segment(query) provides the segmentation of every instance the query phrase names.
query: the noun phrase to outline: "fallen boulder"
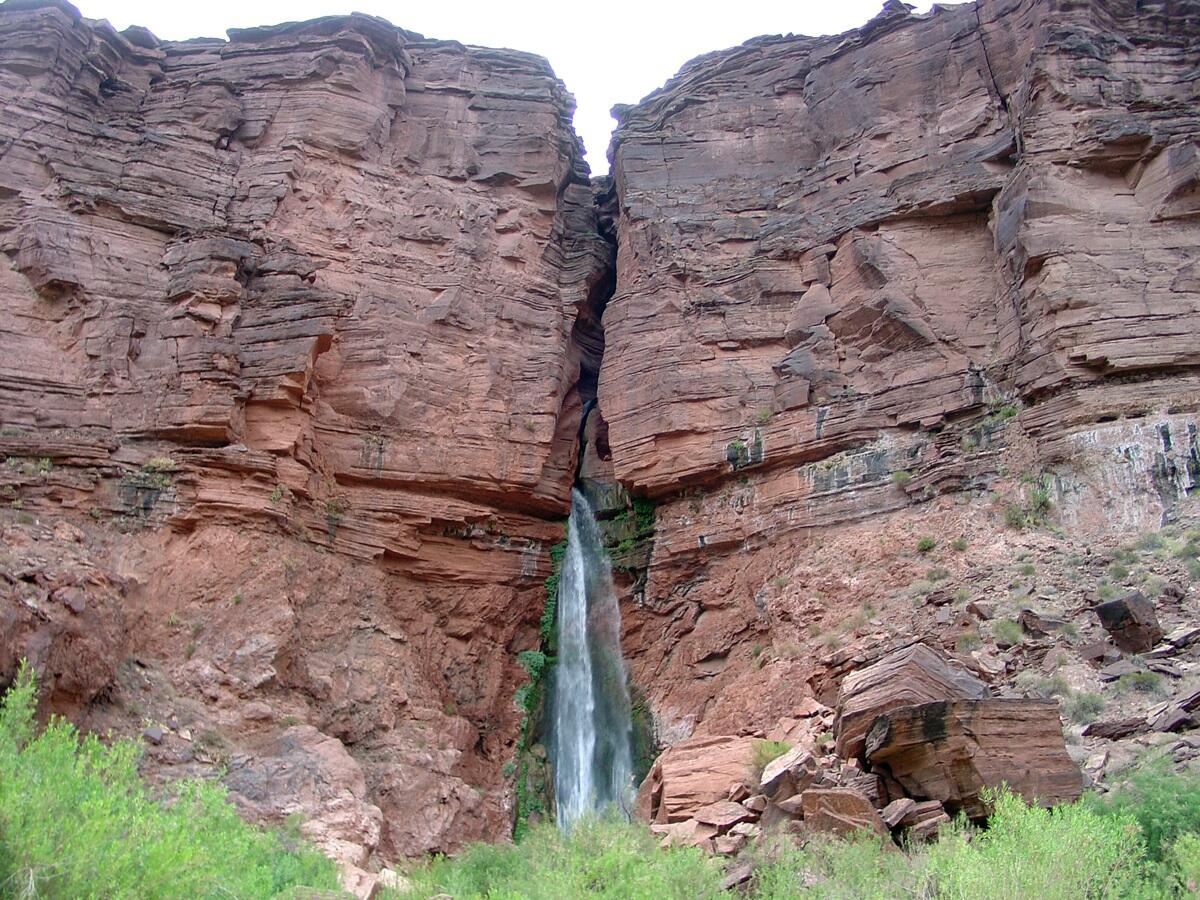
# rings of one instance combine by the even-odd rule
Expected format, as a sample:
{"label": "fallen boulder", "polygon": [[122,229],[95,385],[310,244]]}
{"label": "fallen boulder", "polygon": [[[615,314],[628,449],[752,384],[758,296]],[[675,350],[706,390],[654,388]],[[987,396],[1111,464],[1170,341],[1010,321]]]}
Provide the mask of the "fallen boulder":
{"label": "fallen boulder", "polygon": [[841,835],[848,835],[856,831],[867,830],[883,835],[889,833],[878,811],[862,793],[852,788],[811,788],[800,795],[802,814],[806,827],[816,830],[828,831]]}
{"label": "fallen boulder", "polygon": [[751,763],[753,738],[738,736],[706,736],[687,739],[667,749],[656,759],[638,791],[634,809],[635,816],[645,821],[664,823],[682,822],[691,819],[698,810],[720,801],[728,801],[730,785],[746,778]]}
{"label": "fallen boulder", "polygon": [[875,719],[865,740],[867,761],[899,782],[910,795],[941,801],[951,811],[963,810],[971,818],[983,817],[989,811],[981,795],[984,788],[1005,784],[1027,801],[1049,806],[1078,798],[1082,788],[1081,772],[1066,752],[1057,702],[1019,699],[941,701],[895,708]]}
{"label": "fallen boulder", "polygon": [[817,764],[812,754],[804,747],[795,747],[768,763],[764,768],[760,783],[760,792],[770,798],[778,800],[801,792],[811,784],[817,773]]}
{"label": "fallen boulder", "polygon": [[950,699],[980,699],[989,696],[990,691],[986,683],[930,647],[918,643],[890,653],[871,665],[846,675],[842,682],[833,729],[836,739],[836,754],[846,759],[861,755],[867,730],[878,715],[899,707]]}
{"label": "fallen boulder", "polygon": [[1140,591],[1134,590],[1120,597],[1100,604],[1094,607],[1102,626],[1107,630],[1118,647],[1128,652],[1139,653],[1151,650],[1164,635],[1152,604]]}

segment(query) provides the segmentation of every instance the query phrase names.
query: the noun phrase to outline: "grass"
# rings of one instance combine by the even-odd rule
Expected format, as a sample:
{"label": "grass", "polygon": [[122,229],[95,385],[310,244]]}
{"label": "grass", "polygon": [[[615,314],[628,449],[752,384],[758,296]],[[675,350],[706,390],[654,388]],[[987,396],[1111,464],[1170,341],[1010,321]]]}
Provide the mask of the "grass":
{"label": "grass", "polygon": [[952,549],[958,552],[961,552],[966,550],[968,546],[968,542],[966,538],[961,536],[954,539],[951,543]]}
{"label": "grass", "polygon": [[1163,697],[1168,693],[1165,686],[1163,677],[1157,673],[1149,671],[1138,671],[1123,674],[1116,680],[1116,687],[1119,692],[1133,691],[1150,694],[1157,697]]}
{"label": "grass", "polygon": [[1019,644],[1023,638],[1023,632],[1018,622],[1012,619],[998,619],[991,625],[991,634],[998,643],[1005,643],[1011,645]]}
{"label": "grass", "polygon": [[390,898],[425,898],[442,895],[461,900],[543,900],[584,897],[641,899],[743,897],[749,900],[790,900],[797,898],[888,900],[903,897],[954,900],[1045,898],[1051,900],[1184,896],[1200,877],[1200,777],[1168,776],[1162,770],[1135,776],[1129,788],[1050,810],[1027,806],[1020,798],[1003,790],[988,793],[994,812],[985,831],[959,821],[942,829],[941,837],[931,845],[898,851],[889,839],[861,833],[847,840],[816,833],[799,842],[780,835],[752,849],[753,876],[745,892],[721,892],[719,863],[693,848],[657,849],[657,839],[641,826],[612,820],[585,820],[565,836],[546,824],[537,826],[517,845],[473,845],[455,860],[437,858],[409,873],[411,888]]}
{"label": "grass", "polygon": [[603,898],[655,898],[659,900],[685,900],[721,897],[721,871],[717,861],[697,848],[658,849],[656,836],[641,827],[610,819],[577,822],[569,837],[563,837],[551,823],[532,825],[520,844],[474,844],[453,859],[437,858],[409,874],[411,888],[402,893],[384,896],[423,899],[446,894],[458,900],[557,900],[580,897]]}
{"label": "grass", "polygon": [[54,718],[39,732],[34,717],[36,689],[32,673],[23,666],[0,707],[0,896],[20,898],[167,898],[270,897],[300,886],[331,890],[338,888],[335,864],[288,833],[255,828],[242,820],[218,783],[186,780],[175,785],[169,802],[154,797],[137,775],[138,743],[122,739],[106,744],[94,736],[81,737],[70,723]]}
{"label": "grass", "polygon": [[916,550],[920,553],[930,553],[936,546],[936,540],[931,536],[927,535],[921,537],[916,544]]}
{"label": "grass", "polygon": [[753,741],[750,764],[750,777],[753,784],[758,784],[761,779],[764,770],[768,764],[790,750],[790,745],[784,741],[757,739]]}

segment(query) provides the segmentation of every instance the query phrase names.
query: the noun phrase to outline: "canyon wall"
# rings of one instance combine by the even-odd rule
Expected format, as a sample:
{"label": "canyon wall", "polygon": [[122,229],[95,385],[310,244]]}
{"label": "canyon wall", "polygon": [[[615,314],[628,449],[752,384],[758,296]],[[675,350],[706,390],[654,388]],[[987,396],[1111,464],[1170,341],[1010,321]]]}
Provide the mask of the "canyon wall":
{"label": "canyon wall", "polygon": [[[551,546],[563,536],[584,403],[596,397],[581,467],[606,518],[623,593],[624,643],[639,704],[660,746],[700,732],[765,731],[807,693],[829,698],[840,674],[899,637],[953,638],[957,626],[903,592],[928,564],[908,551],[921,534],[968,537],[978,552],[945,565],[973,586],[1006,582],[1001,556],[1057,537],[1090,543],[1185,516],[1200,476],[1200,80],[1200,4],[1186,0],[985,0],[917,16],[893,1],[866,27],[834,38],[766,37],[699,58],[639,105],[619,108],[611,180],[590,180],[571,123],[573,100],[540,57],[430,40],[361,14],[229,33],[229,39],[173,42],[83,19],[65,2],[10,0],[0,8],[0,623],[0,679],[26,655],[41,671],[46,704],[92,728],[144,734],[149,778],[220,772],[249,815],[272,822],[298,811],[322,845],[357,867],[503,835],[511,825],[519,651],[536,648]],[[1049,506],[1053,534],[1012,533],[1006,517]]]}

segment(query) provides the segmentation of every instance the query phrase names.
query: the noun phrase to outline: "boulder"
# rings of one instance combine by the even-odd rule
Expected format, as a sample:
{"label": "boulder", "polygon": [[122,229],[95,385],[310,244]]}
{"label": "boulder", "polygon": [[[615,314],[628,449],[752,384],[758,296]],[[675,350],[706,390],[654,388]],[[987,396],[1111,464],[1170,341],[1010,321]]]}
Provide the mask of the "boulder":
{"label": "boulder", "polygon": [[900,798],[891,802],[880,811],[881,817],[885,824],[890,828],[896,828],[918,802],[910,798]]}
{"label": "boulder", "polygon": [[1111,740],[1117,740],[1146,730],[1147,724],[1145,716],[1134,716],[1117,720],[1093,722],[1085,727],[1082,732],[1083,736],[1096,737]]}
{"label": "boulder", "polygon": [[983,789],[1005,783],[1029,802],[1051,805],[1076,799],[1082,790],[1081,772],[1066,752],[1057,702],[1019,699],[942,701],[895,708],[874,720],[866,739],[866,754],[871,766],[884,768],[910,795],[939,800],[951,811],[963,810],[971,818],[984,816],[989,811],[981,796]]}
{"label": "boulder", "polygon": [[834,727],[837,755],[847,758],[861,755],[867,730],[878,716],[897,707],[950,699],[982,699],[990,694],[987,684],[927,645],[918,643],[890,653],[871,665],[847,675],[843,680],[840,690]]}
{"label": "boulder", "polygon": [[879,813],[867,798],[854,788],[810,788],[800,795],[803,818],[806,826],[815,830],[829,831],[841,835],[847,835],[864,830],[887,835],[887,829]]}
{"label": "boulder", "polygon": [[812,754],[805,748],[797,747],[790,750],[768,763],[764,768],[760,783],[760,792],[771,799],[780,799],[801,792],[810,785],[817,772],[817,764]]}
{"label": "boulder", "polygon": [[753,738],[740,736],[706,736],[686,739],[664,751],[655,761],[639,789],[634,810],[636,816],[645,821],[661,823],[681,822],[690,819],[702,808],[728,799],[731,784],[743,780],[751,763]]}
{"label": "boulder", "polygon": [[754,813],[739,803],[726,800],[721,800],[700,808],[694,813],[693,818],[699,823],[713,826],[723,833],[735,824],[754,818]]}
{"label": "boulder", "polygon": [[1139,653],[1151,650],[1164,635],[1151,602],[1140,591],[1134,590],[1120,597],[1097,605],[1094,609],[1103,627],[1107,630],[1118,647],[1128,652]]}

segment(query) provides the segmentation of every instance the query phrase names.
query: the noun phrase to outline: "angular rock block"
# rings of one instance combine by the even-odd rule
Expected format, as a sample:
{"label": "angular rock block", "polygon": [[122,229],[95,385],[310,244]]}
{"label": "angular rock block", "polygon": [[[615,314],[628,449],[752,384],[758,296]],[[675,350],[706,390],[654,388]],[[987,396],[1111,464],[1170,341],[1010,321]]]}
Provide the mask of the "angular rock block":
{"label": "angular rock block", "polygon": [[811,784],[817,773],[817,764],[812,754],[806,748],[796,747],[767,764],[763,771],[760,784],[760,792],[774,800],[780,800],[801,792]]}
{"label": "angular rock block", "polygon": [[655,761],[639,789],[634,810],[636,816],[643,820],[662,824],[688,821],[702,808],[727,800],[731,784],[745,778],[751,761],[753,742],[751,737],[707,736],[684,740],[663,752]]}
{"label": "angular rock block", "polygon": [[989,810],[981,795],[984,789],[1005,785],[1028,801],[1048,806],[1077,799],[1082,789],[1081,773],[1066,751],[1057,702],[1019,699],[941,701],[895,708],[875,719],[865,739],[866,756],[872,767],[883,770],[898,781],[912,797],[941,801],[952,813],[961,810],[974,819],[985,815]]}
{"label": "angular rock block", "polygon": [[852,788],[810,788],[801,795],[801,807],[805,825],[815,830],[829,831],[841,835],[848,835],[858,831],[872,831],[881,835],[887,834],[888,830],[879,813],[867,798],[860,792]]}
{"label": "angular rock block", "polygon": [[925,644],[915,644],[889,654],[873,664],[846,676],[841,685],[834,728],[837,754],[845,759],[861,755],[866,733],[877,716],[897,707],[949,699],[980,699],[988,696],[990,692],[987,684]]}
{"label": "angular rock block", "polygon": [[1140,592],[1135,590],[1113,600],[1099,604],[1094,608],[1103,627],[1107,630],[1118,647],[1131,653],[1141,653],[1151,650],[1164,635],[1156,615],[1153,603]]}

